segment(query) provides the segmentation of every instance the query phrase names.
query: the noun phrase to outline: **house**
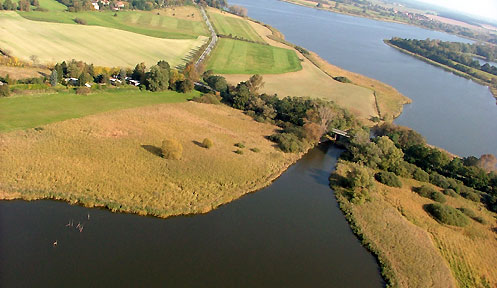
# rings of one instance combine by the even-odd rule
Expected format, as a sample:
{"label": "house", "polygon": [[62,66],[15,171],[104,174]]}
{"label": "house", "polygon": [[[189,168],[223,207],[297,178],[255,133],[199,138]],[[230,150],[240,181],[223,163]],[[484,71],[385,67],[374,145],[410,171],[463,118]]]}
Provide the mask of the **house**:
{"label": "house", "polygon": [[92,3],[90,4],[92,4],[94,9],[97,10],[99,10],[100,7],[99,6],[98,1],[92,1]]}
{"label": "house", "polygon": [[140,82],[136,80],[131,80],[133,79],[129,80],[129,84],[135,86],[139,86],[140,84]]}
{"label": "house", "polygon": [[116,2],[115,6],[118,8],[124,8],[125,7],[125,3],[123,1],[120,1]]}
{"label": "house", "polygon": [[64,80],[67,85],[71,85],[75,86],[78,85],[78,78],[74,78],[72,77],[70,78],[65,78]]}
{"label": "house", "polygon": [[111,84],[116,85],[118,85],[122,83],[122,81],[116,78],[113,77],[109,79],[111,83]]}
{"label": "house", "polygon": [[85,85],[87,88],[91,88],[93,86],[88,83],[85,83]]}

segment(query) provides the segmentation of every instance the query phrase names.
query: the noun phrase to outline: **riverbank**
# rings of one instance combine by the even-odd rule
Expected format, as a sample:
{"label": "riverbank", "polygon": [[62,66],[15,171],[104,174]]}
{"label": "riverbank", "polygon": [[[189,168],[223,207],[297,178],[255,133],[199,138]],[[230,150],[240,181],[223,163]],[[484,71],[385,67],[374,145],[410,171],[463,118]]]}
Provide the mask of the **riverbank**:
{"label": "riverbank", "polygon": [[[191,214],[205,213],[246,194],[260,189],[268,185],[304,154],[282,153],[267,137],[276,131],[278,127],[257,122],[240,111],[224,106],[189,102],[178,104],[162,104],[99,114],[46,125],[39,128],[1,133],[0,166],[0,199],[23,199],[27,200],[46,199],[61,200],[90,207],[104,207],[116,212],[125,212],[162,217]],[[183,156],[181,160],[167,160],[161,157],[160,146],[163,139],[173,137],[183,145]],[[207,150],[200,144],[205,137],[211,139],[215,145]]]}
{"label": "riverbank", "polygon": [[[422,197],[412,191],[412,187],[418,187],[425,183],[410,179],[402,179],[403,188],[390,187],[375,181],[375,188],[368,190],[369,198],[362,204],[352,203],[348,197],[348,190],[341,187],[337,181],[341,177],[346,177],[350,168],[348,162],[339,162],[337,169],[329,180],[342,210],[355,233],[366,247],[378,257],[382,270],[382,274],[392,287],[493,287],[497,282],[497,271],[491,268],[497,255],[497,242],[494,229],[496,214],[488,211],[482,204],[470,201],[459,196],[447,196],[447,205],[457,208],[463,207],[471,210],[482,219],[480,223],[471,219],[471,224],[463,228],[441,224],[433,219],[423,208],[434,201]],[[432,186],[439,191],[442,189]]]}
{"label": "riverbank", "polygon": [[396,49],[406,54],[414,57],[427,63],[441,68],[458,76],[460,76],[473,81],[481,85],[488,87],[493,96],[497,99],[497,86],[492,86],[488,83],[480,79],[456,69],[440,63],[427,58],[412,52],[404,49],[392,44],[389,40],[384,40],[384,43],[391,47]]}

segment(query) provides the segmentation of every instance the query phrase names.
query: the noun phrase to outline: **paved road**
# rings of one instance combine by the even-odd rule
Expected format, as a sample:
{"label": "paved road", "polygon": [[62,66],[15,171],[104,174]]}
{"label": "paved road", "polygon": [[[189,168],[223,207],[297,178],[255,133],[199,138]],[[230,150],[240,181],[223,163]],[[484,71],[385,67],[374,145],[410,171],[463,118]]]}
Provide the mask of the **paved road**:
{"label": "paved road", "polygon": [[210,53],[214,47],[217,42],[218,38],[216,33],[212,26],[210,21],[205,11],[204,7],[200,6],[199,6],[203,17],[211,33],[211,41],[195,64],[196,67],[203,62],[203,61]]}

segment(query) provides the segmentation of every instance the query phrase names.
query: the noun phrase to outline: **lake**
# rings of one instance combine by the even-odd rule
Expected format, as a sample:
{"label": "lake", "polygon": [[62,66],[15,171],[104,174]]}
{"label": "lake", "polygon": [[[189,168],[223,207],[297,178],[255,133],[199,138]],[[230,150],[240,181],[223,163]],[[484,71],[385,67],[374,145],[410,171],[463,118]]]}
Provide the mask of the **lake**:
{"label": "lake", "polygon": [[474,155],[479,156],[486,153],[497,154],[497,108],[496,101],[488,88],[407,55],[385,44],[382,40],[397,37],[420,39],[430,38],[451,41],[468,42],[468,40],[444,33],[401,24],[384,22],[363,18],[333,13],[274,0],[236,0],[229,3],[247,7],[249,16],[275,27],[285,34],[288,41],[316,52],[330,63],[384,82],[394,87],[402,93],[413,100],[412,104],[404,106],[404,112],[395,122],[400,125],[408,126],[420,132],[430,143],[462,156]]}

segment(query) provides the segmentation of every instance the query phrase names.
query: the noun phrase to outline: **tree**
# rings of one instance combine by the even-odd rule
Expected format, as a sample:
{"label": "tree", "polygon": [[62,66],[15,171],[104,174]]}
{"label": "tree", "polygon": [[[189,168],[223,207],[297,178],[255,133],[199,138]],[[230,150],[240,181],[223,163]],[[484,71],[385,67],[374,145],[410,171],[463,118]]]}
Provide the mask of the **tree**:
{"label": "tree", "polygon": [[4,83],[1,85],[0,86],[0,97],[7,97],[11,94],[10,93],[9,85],[8,85]]}
{"label": "tree", "polygon": [[53,69],[50,76],[50,83],[52,87],[55,87],[57,85],[58,81],[58,73],[56,69]]}
{"label": "tree", "polygon": [[123,80],[124,84],[126,80],[126,74],[127,76],[126,70],[123,68],[121,68],[119,73],[119,77],[122,82]]}
{"label": "tree", "polygon": [[178,82],[177,83],[177,91],[182,93],[186,93],[192,91],[194,87],[194,83],[189,79],[185,79],[185,80]]}
{"label": "tree", "polygon": [[208,86],[217,91],[222,92],[226,92],[228,87],[228,86],[227,82],[225,78],[221,76],[217,76],[216,75],[212,76],[207,76],[209,77],[205,78],[205,82],[209,85]]}
{"label": "tree", "polygon": [[381,169],[390,171],[395,168],[399,166],[401,162],[403,162],[404,153],[398,148],[395,145],[387,136],[383,136],[378,139],[376,143],[381,152],[379,167]]}
{"label": "tree", "polygon": [[142,63],[136,65],[132,73],[132,79],[135,80],[139,81],[140,83],[144,83],[146,78],[146,68],[145,63],[142,62]]}
{"label": "tree", "polygon": [[22,11],[26,11],[26,12],[30,11],[30,2],[26,0],[20,0],[19,3],[19,10]]}
{"label": "tree", "polygon": [[89,73],[85,72],[82,72],[78,78],[78,85],[81,86],[85,86],[86,82],[87,83],[93,82],[93,79]]}
{"label": "tree", "polygon": [[261,75],[257,74],[256,74],[252,76],[251,76],[247,82],[246,82],[251,94],[257,94],[259,91],[264,85],[263,78]]}
{"label": "tree", "polygon": [[154,92],[158,91],[162,91],[168,89],[169,87],[169,72],[158,65],[154,65],[156,66],[152,66],[146,77],[146,83],[148,90],[154,91]]}
{"label": "tree", "polygon": [[182,145],[175,139],[164,139],[162,143],[161,149],[162,153],[162,156],[166,159],[174,160],[178,160],[181,159],[182,155],[183,149]]}
{"label": "tree", "polygon": [[4,11],[5,10],[15,10],[17,6],[16,3],[11,0],[5,0],[3,4]]}
{"label": "tree", "polygon": [[168,75],[170,72],[170,66],[168,62],[164,60],[160,60],[157,64],[159,67],[167,71]]}

